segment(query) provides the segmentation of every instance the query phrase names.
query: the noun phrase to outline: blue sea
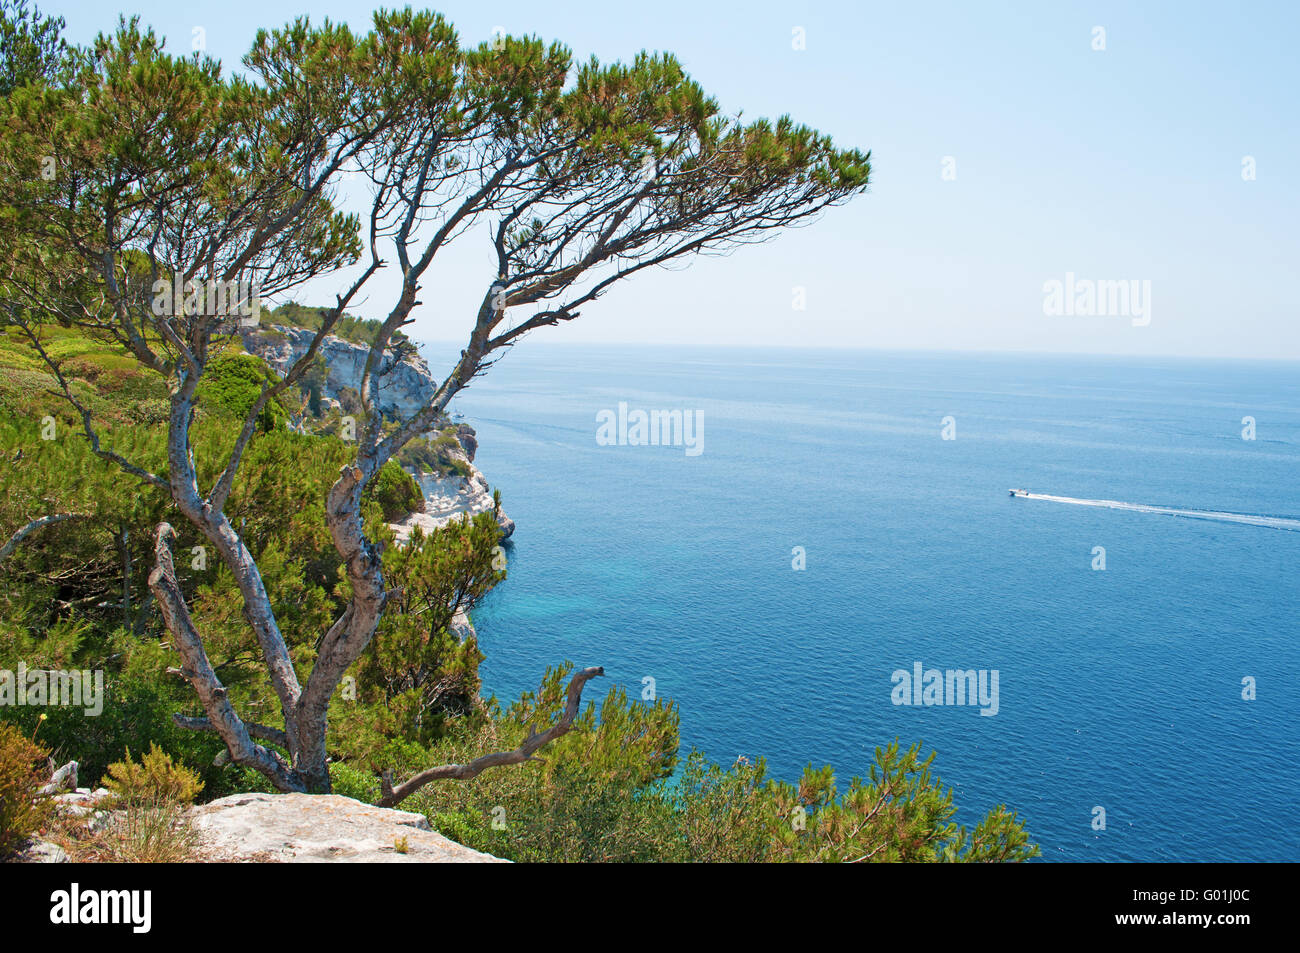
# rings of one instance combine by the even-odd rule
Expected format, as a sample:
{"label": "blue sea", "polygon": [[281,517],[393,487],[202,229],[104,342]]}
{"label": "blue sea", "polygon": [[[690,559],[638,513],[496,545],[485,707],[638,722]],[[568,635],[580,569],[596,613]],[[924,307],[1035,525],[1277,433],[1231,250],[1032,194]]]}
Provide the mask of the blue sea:
{"label": "blue sea", "polygon": [[[923,741],[968,826],[998,803],[1018,811],[1046,860],[1300,860],[1300,531],[1009,497],[1008,489],[1199,510],[1300,518],[1300,366],[1285,363],[904,352],[575,346],[529,339],[460,396],[454,406],[480,433],[478,461],[519,526],[509,549],[509,577],[476,612],[486,689],[506,701],[535,686],[545,667],[563,660],[600,666],[635,699],[646,677],[681,706],[683,742],[728,765],[739,755],[766,757],[772,774],[793,781],[807,764],[832,764],[842,784],[867,770],[877,745]],[[681,446],[599,445],[596,415],[624,402],[632,409],[693,411],[703,416],[702,453],[689,457]],[[893,672],[923,668],[998,671],[998,709],[991,717],[974,705],[896,705]],[[1242,439],[1246,416],[1255,420],[1255,440]]]}

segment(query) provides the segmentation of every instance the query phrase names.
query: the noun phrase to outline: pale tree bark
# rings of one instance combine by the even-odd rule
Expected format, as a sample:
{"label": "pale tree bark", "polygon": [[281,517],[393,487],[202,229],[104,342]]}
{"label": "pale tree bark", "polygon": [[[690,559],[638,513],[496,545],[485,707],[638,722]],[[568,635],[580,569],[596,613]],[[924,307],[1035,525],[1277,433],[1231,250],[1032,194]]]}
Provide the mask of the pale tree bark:
{"label": "pale tree bark", "polygon": [[10,556],[27,536],[34,532],[47,526],[70,520],[88,518],[86,514],[72,513],[57,513],[34,519],[18,529],[0,549],[0,561],[4,560]]}
{"label": "pale tree bark", "polygon": [[56,770],[53,759],[50,759],[51,780],[36,791],[36,797],[50,797],[66,791],[74,791],[78,785],[78,777],[79,763],[72,760]]}
{"label": "pale tree bark", "polygon": [[156,565],[149,578],[149,585],[159,605],[174,646],[184,663],[181,672],[195,691],[207,716],[208,726],[219,734],[236,763],[253,767],[271,780],[280,790],[302,792],[308,790],[306,782],[280,754],[254,742],[248,728],[235,712],[227,691],[212,668],[200,636],[191,617],[176,576],[171,551],[174,530],[164,522],[157,529],[155,551]]}

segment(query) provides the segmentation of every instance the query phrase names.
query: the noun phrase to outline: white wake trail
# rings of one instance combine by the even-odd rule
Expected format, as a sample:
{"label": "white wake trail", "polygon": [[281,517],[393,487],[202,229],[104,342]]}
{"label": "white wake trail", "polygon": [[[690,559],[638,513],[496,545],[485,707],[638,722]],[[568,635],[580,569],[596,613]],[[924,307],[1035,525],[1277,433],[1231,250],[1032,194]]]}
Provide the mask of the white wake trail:
{"label": "white wake trail", "polygon": [[1069,504],[1100,507],[1146,513],[1237,523],[1295,531],[1300,531],[1300,519],[1189,509],[1182,509],[1108,500],[1090,500],[1035,493],[1025,493],[1022,498],[1033,499]]}

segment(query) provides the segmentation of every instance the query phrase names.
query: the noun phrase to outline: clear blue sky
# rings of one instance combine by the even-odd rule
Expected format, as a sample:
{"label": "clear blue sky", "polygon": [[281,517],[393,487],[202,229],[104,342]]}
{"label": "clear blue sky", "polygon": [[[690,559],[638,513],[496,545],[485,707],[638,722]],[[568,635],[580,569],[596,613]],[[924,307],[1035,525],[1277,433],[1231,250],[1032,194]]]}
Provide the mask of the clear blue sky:
{"label": "clear blue sky", "polygon": [[[565,2],[447,2],[431,5],[449,16],[467,44],[488,38],[495,27],[565,41],[580,57],[629,58],[642,48],[672,51],[725,109],[754,118],[785,113],[874,154],[872,191],[810,227],[727,258],[701,260],[684,272],[640,276],[604,297],[572,325],[540,332],[551,340],[1012,350],[1282,358],[1299,359],[1300,203],[1300,3],[1029,3]],[[204,28],[208,51],[235,69],[255,32],[306,12],[366,28],[372,6],[359,0],[136,1],[120,12],[139,14],[179,51],[189,50],[193,27]],[[473,232],[428,280],[414,337],[434,340],[463,338],[491,267],[482,235]],[[1152,320],[1144,327],[1120,317],[1045,316],[1043,283],[1069,273],[1084,278],[1150,280]],[[80,43],[113,26],[118,10],[113,0],[51,0],[41,8],[67,18],[70,37]],[[392,283],[380,284],[358,312],[371,317],[387,310]],[[806,287],[807,311],[791,309],[793,287]],[[335,286],[331,281],[300,297],[328,301]],[[1244,156],[1255,157],[1257,179],[1242,181]],[[955,158],[956,179],[940,176],[945,155]],[[1105,52],[1091,49],[1096,26],[1105,28]],[[796,26],[806,33],[806,50],[791,49]]]}

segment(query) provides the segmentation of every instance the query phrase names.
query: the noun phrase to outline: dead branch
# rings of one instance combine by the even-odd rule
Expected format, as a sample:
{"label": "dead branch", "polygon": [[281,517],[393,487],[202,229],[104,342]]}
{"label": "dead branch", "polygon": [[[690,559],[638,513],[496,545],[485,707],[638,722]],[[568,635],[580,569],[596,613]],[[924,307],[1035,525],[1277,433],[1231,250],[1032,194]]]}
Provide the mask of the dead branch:
{"label": "dead branch", "polygon": [[488,768],[523,763],[533,758],[536,752],[552,741],[569,732],[579,709],[583,688],[590,679],[604,675],[603,667],[589,667],[574,674],[568,686],[565,709],[556,724],[541,733],[531,732],[526,740],[516,749],[484,755],[465,764],[451,764],[434,767],[421,772],[396,787],[392,785],[391,772],[381,773],[381,797],[377,804],[382,807],[394,807],[415,792],[432,781],[445,779],[470,780]]}
{"label": "dead branch", "polygon": [[54,761],[50,758],[51,781],[37,790],[36,797],[46,797],[55,795],[64,791],[77,790],[79,762],[71,761],[56,770],[53,769]]}
{"label": "dead branch", "polygon": [[0,562],[2,562],[15,551],[17,547],[26,536],[44,527],[68,520],[89,518],[87,514],[73,513],[56,513],[32,520],[13,534],[4,546],[0,548]]}

